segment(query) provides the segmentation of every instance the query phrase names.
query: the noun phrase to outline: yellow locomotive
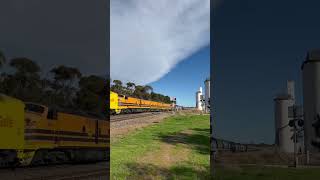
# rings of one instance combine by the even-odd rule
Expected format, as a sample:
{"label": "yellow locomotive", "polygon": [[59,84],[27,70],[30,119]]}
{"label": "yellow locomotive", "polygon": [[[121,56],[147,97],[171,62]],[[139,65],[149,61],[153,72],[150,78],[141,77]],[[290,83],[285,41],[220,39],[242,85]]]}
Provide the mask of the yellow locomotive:
{"label": "yellow locomotive", "polygon": [[23,166],[34,165],[39,165],[55,163],[92,161],[107,160],[109,157],[109,129],[110,125],[108,121],[86,116],[60,112],[54,109],[35,103],[25,103],[19,100],[0,94],[0,166],[4,166],[19,165]]}
{"label": "yellow locomotive", "polygon": [[140,111],[158,111],[171,110],[173,105],[160,102],[153,101],[136,98],[122,95],[118,94],[114,92],[110,91],[110,108],[111,114],[130,113]]}

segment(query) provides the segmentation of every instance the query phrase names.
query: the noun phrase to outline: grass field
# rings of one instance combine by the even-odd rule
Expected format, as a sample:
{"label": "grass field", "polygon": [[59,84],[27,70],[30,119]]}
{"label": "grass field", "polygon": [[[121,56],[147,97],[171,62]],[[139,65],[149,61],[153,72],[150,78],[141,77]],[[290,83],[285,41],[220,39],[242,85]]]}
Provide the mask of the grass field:
{"label": "grass field", "polygon": [[209,179],[209,160],[210,156],[209,129],[209,115],[189,115],[187,116],[176,116],[170,117],[159,123],[136,131],[124,137],[115,140],[111,140],[111,179]]}
{"label": "grass field", "polygon": [[217,167],[216,172],[216,176],[213,178],[216,180],[319,180],[320,178],[320,169],[318,168],[295,169],[291,168],[264,167],[251,167],[253,166],[247,167],[249,166],[239,167],[236,166],[232,167]]}

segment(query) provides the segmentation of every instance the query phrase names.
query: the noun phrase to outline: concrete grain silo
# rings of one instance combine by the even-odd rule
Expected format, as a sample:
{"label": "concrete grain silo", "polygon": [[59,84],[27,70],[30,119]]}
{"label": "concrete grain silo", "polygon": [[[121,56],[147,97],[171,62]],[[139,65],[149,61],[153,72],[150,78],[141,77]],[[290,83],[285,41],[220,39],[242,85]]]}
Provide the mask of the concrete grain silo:
{"label": "concrete grain silo", "polygon": [[291,107],[295,104],[294,93],[294,82],[292,81],[288,81],[287,84],[287,93],[282,94],[278,95],[274,98],[274,102],[275,126],[275,143],[279,149],[280,151],[290,153],[294,152],[294,143],[292,139],[293,135],[293,133],[292,128],[288,125],[290,120],[289,115],[289,107]]}
{"label": "concrete grain silo", "polygon": [[313,50],[308,53],[306,59],[303,64],[301,70],[302,68],[303,84],[303,98],[304,120],[304,129],[305,147],[306,151],[313,152],[319,152],[320,148],[320,139],[319,141],[320,135],[320,49],[316,50]]}
{"label": "concrete grain silo", "polygon": [[202,97],[203,97],[202,90],[202,86],[201,88],[200,86],[199,91],[196,92],[196,108],[197,110],[201,110],[202,112],[203,108]]}

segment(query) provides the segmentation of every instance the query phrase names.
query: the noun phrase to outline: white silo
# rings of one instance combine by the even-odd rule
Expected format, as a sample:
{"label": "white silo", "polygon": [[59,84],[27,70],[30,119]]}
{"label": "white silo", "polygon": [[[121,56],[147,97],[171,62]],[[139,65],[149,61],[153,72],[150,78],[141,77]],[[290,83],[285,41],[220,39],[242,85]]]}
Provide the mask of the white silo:
{"label": "white silo", "polygon": [[280,151],[290,153],[294,152],[294,143],[292,138],[294,134],[293,133],[292,128],[288,125],[290,120],[289,115],[289,107],[291,107],[295,104],[294,93],[294,82],[292,81],[288,81],[287,84],[287,92],[284,94],[277,95],[274,99],[275,107],[275,138],[275,143],[279,149]]}
{"label": "white silo", "polygon": [[202,111],[203,110],[202,99],[202,94],[203,96],[202,91],[202,86],[201,88],[200,86],[199,91],[196,92],[196,108],[197,110],[201,110]]}
{"label": "white silo", "polygon": [[295,100],[295,85],[294,81],[290,80],[288,80],[287,83],[287,89],[288,95],[292,97],[293,100]]}
{"label": "white silo", "polygon": [[304,139],[305,147],[306,151],[313,152],[319,152],[320,148],[320,140],[319,142],[320,134],[320,129],[319,125],[320,121],[320,67],[320,49],[316,50],[313,50],[308,53],[307,57],[302,66],[303,86],[303,98],[304,120],[304,135],[305,141]]}
{"label": "white silo", "polygon": [[205,87],[205,109],[204,109],[207,114],[210,110],[210,80],[209,78],[204,81]]}

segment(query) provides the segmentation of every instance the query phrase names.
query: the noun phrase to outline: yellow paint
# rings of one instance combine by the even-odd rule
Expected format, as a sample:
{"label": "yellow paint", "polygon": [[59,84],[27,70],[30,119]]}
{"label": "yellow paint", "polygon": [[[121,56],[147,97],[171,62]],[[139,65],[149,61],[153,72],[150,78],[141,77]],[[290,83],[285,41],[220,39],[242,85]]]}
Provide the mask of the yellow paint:
{"label": "yellow paint", "polygon": [[118,115],[121,111],[121,109],[119,107],[118,101],[119,102],[118,98],[119,98],[117,93],[110,91],[110,110],[112,110],[116,112]]}
{"label": "yellow paint", "polygon": [[163,102],[158,102],[147,100],[131,97],[120,95],[114,92],[110,91],[110,110],[112,110],[118,113],[123,109],[146,109],[165,110],[169,110],[172,108],[171,104],[161,103]]}
{"label": "yellow paint", "polygon": [[[96,129],[96,123],[98,123],[98,127],[97,132],[100,128],[100,135],[109,136],[109,121],[105,120],[101,120],[86,116],[77,115],[68,113],[58,112],[57,115],[57,119],[48,119],[47,117],[48,107],[43,106],[45,109],[43,114],[38,114],[30,112],[26,112],[26,117],[33,121],[32,126],[27,127],[27,129],[35,130],[38,129],[46,130],[54,132],[50,134],[41,132],[25,133],[28,135],[32,135],[44,137],[53,137],[57,140],[26,140],[26,142],[28,149],[52,148],[73,147],[97,147],[104,148],[109,147],[109,143],[101,142],[95,143]],[[65,138],[70,138],[87,139],[91,139],[93,142],[83,142],[75,140],[73,141],[68,140],[68,141],[62,139]],[[79,133],[74,135],[70,134],[60,134],[61,131],[65,132],[74,133]],[[77,135],[80,133],[88,134],[85,136]]]}
{"label": "yellow paint", "polygon": [[23,149],[24,141],[24,104],[23,102],[13,98],[0,94],[0,149]]}
{"label": "yellow paint", "polygon": [[[87,147],[107,149],[110,143],[101,141],[107,141],[110,137],[109,132],[110,126],[109,121],[102,119],[98,119],[87,116],[60,112],[57,113],[57,118],[53,119],[48,119],[48,107],[42,105],[34,104],[44,108],[43,112],[25,111],[25,103],[19,100],[0,94],[0,149],[8,149],[17,151],[17,156],[20,160],[21,165],[29,165],[36,151],[40,149],[67,148],[71,147],[76,148]],[[48,139],[40,139],[44,137],[51,137]],[[69,134],[64,134],[60,132],[66,132]],[[39,129],[42,131],[34,131]],[[30,139],[31,135],[34,139]]]}

